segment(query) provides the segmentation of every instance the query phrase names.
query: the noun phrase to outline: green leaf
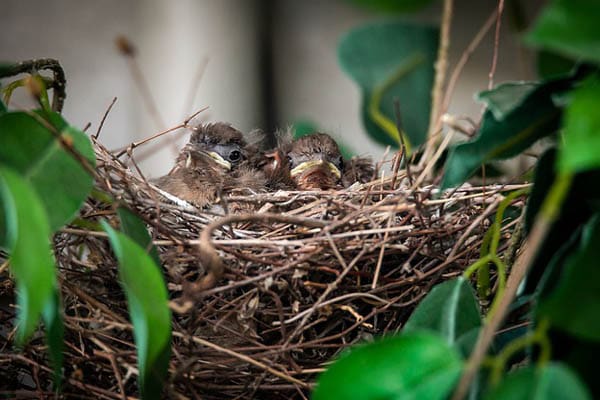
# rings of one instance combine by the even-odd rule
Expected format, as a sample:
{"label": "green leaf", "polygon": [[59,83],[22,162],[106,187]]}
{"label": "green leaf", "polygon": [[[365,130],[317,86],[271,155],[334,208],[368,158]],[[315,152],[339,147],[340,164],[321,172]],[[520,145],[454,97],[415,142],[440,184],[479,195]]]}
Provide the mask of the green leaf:
{"label": "green leaf", "polygon": [[[459,144],[451,148],[446,166],[442,187],[447,188],[459,185],[471,176],[481,165],[490,161],[504,159],[515,156],[526,149],[541,138],[552,134],[558,130],[562,109],[555,104],[553,97],[570,89],[578,75],[552,80],[540,85],[515,102],[513,110],[508,110],[506,106],[495,112],[501,114],[503,118],[498,120],[490,109],[484,113],[481,127],[478,136],[472,141],[465,143]],[[493,95],[489,92],[484,96],[487,102]],[[497,90],[502,91],[507,90],[507,86],[502,86]]]}
{"label": "green leaf", "polygon": [[434,72],[433,66],[437,56],[438,28],[391,21],[369,24],[352,30],[342,39],[338,48],[338,54],[341,66],[360,87],[362,91],[362,100],[361,113],[365,128],[371,137],[380,143],[399,146],[392,99],[398,98],[400,103],[402,125],[411,145],[418,146],[425,141],[429,122],[430,106]]}
{"label": "green leaf", "polygon": [[461,336],[473,331],[481,326],[481,319],[478,304],[471,286],[462,276],[435,286],[426,297],[422,300],[406,323],[403,329],[405,333],[421,330],[429,330],[439,334],[451,345],[457,342]]}
{"label": "green leaf", "polygon": [[568,73],[574,69],[576,64],[574,61],[551,52],[542,50],[543,51],[538,52],[536,60],[536,65],[538,76],[545,79],[553,78]]}
{"label": "green leaf", "polygon": [[[35,189],[45,208],[49,221],[51,231],[54,231],[72,219],[83,203],[93,186],[93,179],[72,155],[68,153],[54,137],[49,129],[29,114],[22,112],[11,112],[0,115],[0,164],[10,166],[26,177]],[[59,131],[61,135],[66,141],[71,142],[74,148],[93,166],[95,162],[94,152],[89,140],[83,132],[67,125],[58,114],[54,113],[44,114]]]}
{"label": "green leaf", "polygon": [[559,159],[559,170],[565,173],[572,173],[600,167],[600,153],[598,149],[600,145],[600,115],[597,108],[600,103],[600,80],[596,77],[590,77],[582,85],[574,91],[572,100],[566,111],[564,126],[564,142],[560,148]]}
{"label": "green leaf", "polygon": [[553,293],[548,296],[547,300],[541,302],[538,309],[539,317],[549,317],[552,326],[583,339],[600,341],[600,314],[594,305],[600,304],[600,270],[597,266],[597,261],[600,257],[600,214],[596,214],[585,226],[582,235],[581,246],[575,254],[567,259],[562,276]]}
{"label": "green leaf", "polygon": [[558,363],[552,363],[539,369],[532,367],[522,368],[508,374],[504,380],[492,391],[484,398],[487,400],[531,400],[529,399],[541,400],[545,399],[552,400],[558,399],[581,400],[591,399],[589,392],[577,375],[569,368],[566,365]]}
{"label": "green leaf", "polygon": [[168,307],[168,297],[165,283],[158,267],[146,251],[125,235],[113,229],[106,221],[102,221],[103,228],[108,234],[111,245],[120,265],[119,271],[121,282],[127,297],[130,316],[134,329],[134,336],[138,358],[140,390],[144,399],[160,399],[162,388],[167,371],[170,354],[171,334],[170,311]]}
{"label": "green leaf", "polygon": [[50,357],[52,361],[54,372],[54,386],[59,388],[62,376],[63,353],[64,325],[61,311],[62,309],[60,302],[58,290],[55,289],[52,294],[51,300],[46,303],[42,311],[42,317],[44,321],[46,329],[46,339],[48,344]]}
{"label": "green leaf", "polygon": [[461,372],[462,362],[458,353],[447,344],[445,340],[429,333],[421,332],[386,338],[375,342],[353,348],[328,368],[319,378],[312,398],[316,400],[357,399],[445,399],[450,393]]}
{"label": "green leaf", "polygon": [[[6,222],[6,246],[10,255],[10,268],[15,277],[17,290],[18,318],[17,344],[23,345],[37,327],[40,315],[45,308],[56,304],[53,298],[56,288],[55,266],[50,247],[50,231],[47,219],[42,205],[38,197],[27,181],[8,168],[0,167],[0,194]],[[55,309],[49,311],[59,312]]]}
{"label": "green leaf", "polygon": [[132,239],[151,256],[156,265],[161,265],[161,261],[157,250],[152,241],[145,224],[137,215],[127,208],[123,207],[119,207],[117,211],[121,222],[121,228],[124,233]]}
{"label": "green leaf", "polygon": [[433,2],[433,0],[350,0],[350,2],[362,7],[373,10],[390,13],[397,13],[414,12],[424,8]]}
{"label": "green leaf", "polygon": [[493,89],[480,92],[476,95],[476,99],[486,104],[488,110],[490,110],[496,120],[501,120],[515,108],[519,106],[527,97],[532,91],[539,87],[539,84],[535,82],[508,82],[498,85]]}
{"label": "green leaf", "polygon": [[0,115],[4,114],[7,110],[7,108],[3,101],[0,98]]}
{"label": "green leaf", "polygon": [[593,0],[553,0],[543,11],[532,30],[526,37],[526,41],[534,45],[555,51],[567,56],[596,62],[600,62],[600,24],[598,24],[598,15],[600,15],[600,2]]}
{"label": "green leaf", "polygon": [[[574,175],[571,188],[562,203],[560,213],[552,225],[535,257],[527,277],[525,288],[525,293],[534,293],[541,282],[542,277],[551,266],[558,262],[560,252],[565,243],[573,242],[578,243],[582,227],[596,211],[600,211],[600,187],[597,183],[600,179],[600,170],[592,170]],[[551,148],[542,155],[536,167],[534,185],[528,200],[525,218],[525,233],[528,234],[544,200],[556,178],[555,170],[557,154],[556,149]],[[556,270],[560,273],[563,268],[563,262],[559,262]],[[564,255],[570,254],[570,248]],[[551,281],[555,281],[554,277]]]}

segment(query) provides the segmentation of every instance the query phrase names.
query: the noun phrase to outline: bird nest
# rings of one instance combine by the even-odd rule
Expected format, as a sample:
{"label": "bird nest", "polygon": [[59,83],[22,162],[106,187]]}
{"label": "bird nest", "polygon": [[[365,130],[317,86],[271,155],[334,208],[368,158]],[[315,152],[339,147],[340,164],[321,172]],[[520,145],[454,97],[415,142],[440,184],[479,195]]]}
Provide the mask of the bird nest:
{"label": "bird nest", "polygon": [[[88,199],[81,211],[79,225],[63,228],[54,240],[65,319],[65,365],[63,391],[64,397],[120,399],[138,395],[135,345],[124,294],[118,280],[117,263],[104,232],[82,227],[81,220],[93,223],[105,218],[117,225],[116,206],[125,206],[137,213],[147,224],[161,258],[172,310],[173,344],[165,395],[170,398],[307,398],[318,374],[343,350],[356,343],[399,331],[417,304],[435,284],[459,275],[479,257],[484,235],[505,192],[523,186],[465,186],[443,193],[428,183],[418,168],[398,170],[372,182],[341,190],[301,192],[240,193],[223,200],[220,208],[227,209],[225,201],[246,202],[259,212],[233,215],[206,212],[171,202],[100,144],[94,143],[97,160],[96,188],[116,198],[116,203],[103,202],[96,197]],[[52,373],[41,332],[22,351],[3,348],[0,381],[15,393],[51,394]],[[499,251],[512,249],[510,233],[519,219],[504,220]],[[2,317],[2,330],[13,330],[14,308],[8,308],[9,314]],[[13,281],[5,280],[0,290],[4,295],[13,293]],[[523,208],[522,197],[512,202],[517,211]],[[211,262],[205,254],[217,255]]]}

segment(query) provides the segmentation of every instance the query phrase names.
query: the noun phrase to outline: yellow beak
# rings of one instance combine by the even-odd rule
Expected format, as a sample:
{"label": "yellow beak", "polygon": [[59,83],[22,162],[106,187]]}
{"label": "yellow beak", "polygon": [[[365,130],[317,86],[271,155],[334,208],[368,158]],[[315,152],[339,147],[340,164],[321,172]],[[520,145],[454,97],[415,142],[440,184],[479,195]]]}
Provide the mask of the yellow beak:
{"label": "yellow beak", "polygon": [[317,160],[313,160],[304,162],[293,168],[290,172],[291,177],[294,177],[314,167],[321,165],[325,165],[329,170],[337,179],[341,179],[341,173],[339,169],[335,165],[330,162],[327,162],[319,159]]}
{"label": "yellow beak", "polygon": [[222,158],[218,153],[214,152],[208,152],[208,155],[215,160],[217,164],[228,170],[231,170],[231,163]]}

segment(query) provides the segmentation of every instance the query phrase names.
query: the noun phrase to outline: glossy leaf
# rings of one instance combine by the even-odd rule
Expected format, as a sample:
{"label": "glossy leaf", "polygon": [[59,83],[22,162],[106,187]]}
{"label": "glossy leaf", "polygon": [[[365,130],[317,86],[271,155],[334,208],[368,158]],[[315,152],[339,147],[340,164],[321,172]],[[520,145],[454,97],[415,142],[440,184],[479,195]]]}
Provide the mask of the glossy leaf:
{"label": "glossy leaf", "polygon": [[[512,110],[502,109],[502,119],[497,119],[492,111],[488,110],[484,113],[481,127],[478,136],[472,141],[452,147],[449,154],[442,186],[447,188],[459,185],[471,176],[481,165],[490,161],[504,159],[515,156],[529,147],[539,139],[555,133],[560,126],[561,108],[555,104],[553,97],[566,91],[572,87],[575,77],[568,77],[554,80],[538,86],[516,102]],[[498,90],[507,90],[505,85]],[[485,97],[490,98],[490,92]]]}
{"label": "glossy leaf", "polygon": [[58,289],[55,289],[52,294],[51,300],[46,303],[42,311],[42,318],[43,318],[46,330],[46,337],[48,345],[48,349],[54,370],[54,381],[55,387],[59,387],[62,376],[64,327],[62,315],[62,309],[59,297]]}
{"label": "glossy leaf", "polygon": [[498,85],[495,89],[483,91],[477,94],[476,99],[486,104],[488,110],[490,110],[496,120],[501,120],[515,108],[521,104],[533,90],[540,86],[535,82],[508,82]]}
{"label": "glossy leaf", "polygon": [[161,261],[157,250],[152,241],[145,224],[137,215],[127,208],[123,207],[119,207],[117,211],[121,224],[121,228],[124,233],[132,239],[151,256],[156,265],[161,265]]}
{"label": "glossy leaf", "polygon": [[[582,225],[594,214],[595,210],[600,212],[600,186],[596,184],[600,179],[600,170],[593,170],[575,174],[569,192],[563,201],[560,212],[547,234],[545,239],[536,255],[526,280],[525,293],[532,294],[537,290],[542,277],[551,266],[556,263],[560,250],[565,244],[573,241],[578,242]],[[528,200],[525,218],[525,233],[528,234],[544,200],[556,178],[556,165],[557,153],[556,149],[548,149],[537,162],[534,180],[534,185]],[[563,267],[561,262],[557,269],[559,275]]]}
{"label": "glossy leaf", "polygon": [[542,50],[537,54],[536,63],[537,72],[540,77],[546,79],[554,78],[558,76],[566,74],[573,70],[576,64],[574,61],[551,52]]}
{"label": "glossy leaf", "polygon": [[421,330],[429,330],[435,332],[446,339],[447,343],[452,345],[462,336],[474,330],[476,331],[481,325],[481,319],[478,304],[471,286],[463,277],[447,281],[435,286],[420,303],[404,326],[403,331],[406,333]]}
{"label": "glossy leaf", "polygon": [[591,400],[591,396],[585,386],[576,374],[564,364],[557,363],[553,363],[538,369],[531,367],[522,368],[508,374],[504,380],[492,391],[484,398],[487,400],[541,400],[545,399],[552,400],[558,399],[579,400]]}
{"label": "glossy leaf", "polygon": [[600,25],[597,18],[600,14],[600,2],[593,0],[553,0],[543,11],[531,31],[526,38],[527,42],[575,58],[579,58],[596,62],[600,62]]}
{"label": "glossy leaf", "polygon": [[138,358],[139,378],[140,390],[144,399],[161,399],[161,393],[167,370],[170,355],[171,331],[170,314],[166,286],[159,268],[145,250],[135,243],[132,239],[110,227],[109,223],[102,221],[103,228],[108,233],[111,246],[119,262],[119,274],[127,299],[130,316],[134,329],[134,336]]}
{"label": "glossy leaf", "polygon": [[597,214],[584,228],[581,241],[581,246],[575,254],[566,260],[562,276],[553,293],[539,305],[538,312],[539,316],[549,318],[552,326],[583,339],[600,341],[600,314],[594,305],[600,304],[600,270],[597,264],[600,254],[600,215]]}
{"label": "glossy leaf", "polygon": [[451,392],[461,372],[462,362],[457,352],[448,345],[444,339],[428,333],[417,332],[394,337],[385,338],[378,341],[353,348],[328,368],[319,378],[312,398],[316,400],[357,399],[399,399],[403,398],[422,399],[445,399]]}
{"label": "glossy leaf", "polygon": [[[10,112],[0,116],[0,165],[10,166],[26,177],[35,189],[44,206],[50,225],[51,231],[55,231],[74,217],[92,188],[93,184],[93,179],[87,171],[62,146],[54,137],[50,130],[32,116],[24,112]],[[54,126],[58,129],[62,137],[74,147],[93,167],[95,160],[94,154],[90,141],[84,133],[67,125],[58,114],[52,113],[46,115]]]}
{"label": "glossy leaf", "polygon": [[[16,280],[18,311],[18,320],[17,343],[23,345],[28,339],[37,327],[41,313],[47,307],[53,307],[56,287],[56,273],[49,240],[51,232],[42,204],[35,192],[28,182],[14,171],[4,167],[0,167],[0,190],[1,202],[6,220],[6,234],[5,245],[8,250],[11,270]],[[48,310],[58,314],[57,310]]]}
{"label": "glossy leaf", "polygon": [[600,103],[600,82],[598,78],[592,77],[583,82],[582,86],[574,91],[572,100],[566,111],[564,126],[564,142],[560,149],[559,158],[559,170],[565,173],[573,173],[600,167],[600,127],[600,115],[597,108]]}
{"label": "glossy leaf", "polygon": [[[361,113],[365,128],[371,137],[380,143],[398,146],[398,140],[392,99],[398,98],[400,102],[402,125],[412,146],[422,144],[426,137],[429,121],[431,94],[434,73],[433,66],[437,55],[438,29],[433,27],[414,25],[402,22],[379,22],[354,29],[341,40],[338,51],[341,66],[359,86],[362,91],[362,100]],[[379,119],[373,112],[373,108],[381,114]],[[377,94],[382,98],[375,102]]]}
{"label": "glossy leaf", "polygon": [[424,8],[433,2],[433,0],[350,0],[352,3],[372,10],[390,13],[397,13],[414,12]]}

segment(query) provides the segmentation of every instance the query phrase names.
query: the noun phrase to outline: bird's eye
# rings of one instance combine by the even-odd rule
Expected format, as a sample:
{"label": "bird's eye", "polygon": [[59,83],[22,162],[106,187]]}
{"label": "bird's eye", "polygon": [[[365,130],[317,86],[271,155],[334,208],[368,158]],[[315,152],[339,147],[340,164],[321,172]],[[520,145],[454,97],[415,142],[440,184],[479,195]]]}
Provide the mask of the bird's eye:
{"label": "bird's eye", "polygon": [[228,159],[229,157],[229,161],[234,162],[236,162],[240,160],[242,155],[241,156],[241,152],[238,150],[232,150],[229,154]]}
{"label": "bird's eye", "polygon": [[293,168],[294,164],[293,162],[293,158],[290,156],[288,156],[287,159],[288,164],[289,168]]}

